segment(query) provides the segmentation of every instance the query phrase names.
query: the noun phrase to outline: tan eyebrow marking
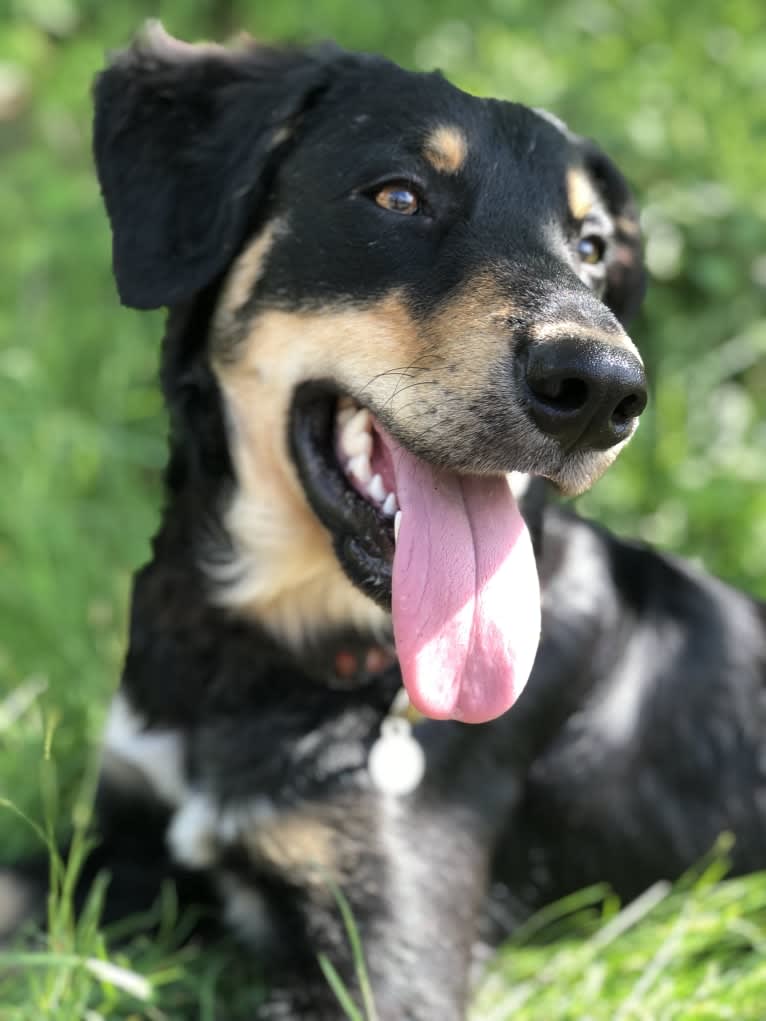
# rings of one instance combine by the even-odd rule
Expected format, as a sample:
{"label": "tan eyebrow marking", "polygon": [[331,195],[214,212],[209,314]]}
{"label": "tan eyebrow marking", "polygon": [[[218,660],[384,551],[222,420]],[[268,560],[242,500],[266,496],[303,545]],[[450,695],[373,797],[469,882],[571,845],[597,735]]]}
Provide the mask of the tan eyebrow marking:
{"label": "tan eyebrow marking", "polygon": [[464,164],[467,156],[467,141],[463,133],[459,128],[449,125],[440,125],[431,131],[426,139],[423,149],[423,155],[438,172],[449,174],[455,174],[460,171]]}
{"label": "tan eyebrow marking", "polygon": [[581,221],[592,208],[597,198],[595,190],[588,175],[582,168],[571,167],[567,170],[566,179],[567,196],[569,207],[574,218]]}
{"label": "tan eyebrow marking", "polygon": [[617,227],[622,233],[631,238],[637,238],[641,233],[639,223],[627,216],[618,216],[615,222]]}

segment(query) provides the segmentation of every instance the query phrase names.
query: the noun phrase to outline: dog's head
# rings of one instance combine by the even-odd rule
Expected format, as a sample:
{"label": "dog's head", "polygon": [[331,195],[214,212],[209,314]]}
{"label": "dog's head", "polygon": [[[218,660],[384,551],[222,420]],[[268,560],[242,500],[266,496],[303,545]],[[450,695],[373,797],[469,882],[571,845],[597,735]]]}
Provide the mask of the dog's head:
{"label": "dog's head", "polygon": [[[209,493],[212,477],[230,555],[201,550],[219,601],[252,615],[294,644],[328,628],[385,629],[392,597],[396,645],[412,698],[429,714],[483,720],[507,707],[532,665],[539,615],[534,559],[507,480],[512,471],[549,477],[564,493],[580,493],[604,471],[633,433],[646,399],[642,362],[621,324],[641,302],[643,279],[636,214],[624,180],[605,155],[544,112],[464,94],[438,75],[409,73],[384,60],[333,49],[279,50],[248,42],[231,49],[183,44],[154,25],[96,81],[95,157],[113,232],[115,276],[125,305],[172,308],[164,378],[171,405],[194,406],[193,391],[208,388],[228,452],[221,462],[196,456]],[[203,425],[188,418],[182,445],[204,444]]]}

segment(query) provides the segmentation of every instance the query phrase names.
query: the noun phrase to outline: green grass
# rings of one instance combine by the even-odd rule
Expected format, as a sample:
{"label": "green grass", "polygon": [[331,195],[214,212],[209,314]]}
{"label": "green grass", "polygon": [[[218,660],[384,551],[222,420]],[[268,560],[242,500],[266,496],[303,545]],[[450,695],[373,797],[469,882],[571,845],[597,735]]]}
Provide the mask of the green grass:
{"label": "green grass", "polygon": [[[0,952],[0,1021],[99,1021],[106,1018],[116,1021],[173,1021],[219,1021],[223,1018],[250,1018],[266,989],[256,967],[233,941],[219,940],[214,947],[203,947],[189,937],[197,919],[192,909],[181,914],[171,882],[158,892],[157,904],[150,912],[104,927],[100,919],[109,876],[100,874],[92,885],[85,906],[76,914],[73,899],[75,884],[92,845],[89,837],[93,786],[90,781],[83,786],[71,827],[73,838],[66,861],[57,852],[56,827],[49,823],[42,827],[18,812],[11,802],[0,804],[0,809],[18,817],[48,850],[50,889],[44,927],[25,925],[10,948]],[[45,772],[55,777],[55,768],[51,763]]]}
{"label": "green grass", "polygon": [[763,1021],[766,1004],[766,884],[761,876],[712,884],[707,877],[690,888],[684,883],[677,890],[660,883],[632,904],[598,925],[588,937],[560,932],[554,942],[531,946],[521,935],[498,954],[479,994],[474,1017],[486,1021],[659,1021]]}
{"label": "green grass", "polygon": [[[623,909],[604,887],[591,888],[552,905],[525,923],[491,961],[479,983],[471,1015],[473,1021],[729,1021],[763,1021],[766,998],[766,876],[721,880],[725,867],[717,856],[701,874],[698,869],[675,886],[661,882]],[[17,948],[0,953],[0,1021],[248,1021],[263,995],[264,983],[246,952],[232,942],[204,948],[187,939],[194,916],[180,915],[172,887],[165,888],[152,915],[133,918],[105,932],[98,923],[105,885],[95,882],[86,908],[76,918],[72,908],[72,887],[88,850],[86,813],[82,811],[69,862],[63,863],[53,850],[52,831],[31,826],[51,850],[51,887],[47,931],[27,932]],[[349,1021],[377,1021],[361,940],[343,892],[332,886],[356,965],[359,996],[344,987],[331,960],[321,956],[320,964]],[[157,930],[151,939],[141,933],[149,921]]]}
{"label": "green grass", "polygon": [[333,883],[329,883],[330,887],[341,916],[355,966],[355,975],[360,993],[360,1005],[356,1004],[350,992],[344,984],[331,960],[324,954],[319,954],[319,963],[326,980],[333,990],[349,1021],[377,1021],[377,1014],[361,937],[355,922],[351,907],[342,891]]}
{"label": "green grass", "polygon": [[[182,6],[157,0],[14,0],[0,7],[0,495],[0,794],[29,819],[56,821],[37,833],[9,808],[1,812],[0,861],[9,862],[73,826],[81,841],[68,873],[54,858],[49,934],[36,936],[21,956],[5,957],[0,975],[0,1021],[195,1018],[211,1021],[251,1013],[261,986],[252,961],[226,946],[213,953],[181,942],[184,927],[169,889],[158,907],[161,937],[150,942],[136,933],[111,945],[98,921],[100,889],[80,921],[73,920],[68,890],[86,845],[89,790],[105,708],[119,676],[124,649],[130,572],[145,559],[158,514],[165,425],[155,381],[161,318],[119,309],[109,267],[109,237],[89,156],[90,82],[107,49],[123,44],[144,16],[160,14],[178,35],[220,37],[243,25],[260,38],[335,37],[347,45],[383,51],[413,67],[439,66],[464,87],[552,108],[582,132],[595,135],[625,168],[641,200],[651,276],[647,306],[633,332],[652,368],[653,403],[634,443],[583,505],[615,529],[699,559],[729,580],[766,596],[766,491],[762,453],[766,445],[766,116],[766,15],[762,0],[712,0],[682,7],[674,0],[554,0],[543,6],[533,0],[392,0],[386,5],[330,0],[252,4],[243,0],[191,0]],[[564,925],[549,914],[498,955],[478,997],[484,1014],[526,1020],[766,1018],[763,876],[711,885],[711,876],[666,895],[638,921],[584,901],[561,908],[577,916]],[[98,960],[124,968],[110,980]]]}

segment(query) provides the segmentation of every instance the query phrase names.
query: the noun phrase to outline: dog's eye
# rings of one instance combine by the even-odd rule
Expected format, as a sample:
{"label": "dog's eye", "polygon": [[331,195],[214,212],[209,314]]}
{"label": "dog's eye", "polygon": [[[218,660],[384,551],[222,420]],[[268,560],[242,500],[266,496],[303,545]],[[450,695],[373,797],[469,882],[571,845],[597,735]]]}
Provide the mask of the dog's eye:
{"label": "dog's eye", "polygon": [[421,208],[421,201],[418,195],[410,185],[405,182],[397,181],[385,185],[374,192],[374,200],[381,207],[391,212],[410,216],[419,212]]}
{"label": "dog's eye", "polygon": [[606,244],[603,238],[597,235],[586,235],[579,240],[577,248],[581,261],[587,264],[595,265],[603,261],[606,249]]}

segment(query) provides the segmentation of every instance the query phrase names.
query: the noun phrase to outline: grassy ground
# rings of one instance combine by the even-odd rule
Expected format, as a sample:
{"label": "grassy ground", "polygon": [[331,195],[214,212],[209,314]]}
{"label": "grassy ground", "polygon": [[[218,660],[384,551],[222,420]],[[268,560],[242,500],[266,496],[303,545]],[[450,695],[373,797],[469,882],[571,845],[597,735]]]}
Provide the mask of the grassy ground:
{"label": "grassy ground", "polygon": [[[716,0],[680,9],[674,0],[631,4],[610,0],[553,0],[545,12],[532,0],[450,0],[361,5],[350,0],[314,0],[309,14],[296,0],[267,4],[194,0],[164,14],[170,30],[192,37],[248,26],[258,37],[334,36],[350,45],[385,51],[413,66],[441,66],[466,87],[556,109],[579,131],[595,134],[626,169],[642,200],[651,283],[647,309],[633,334],[648,355],[654,379],[652,407],[635,442],[585,505],[615,528],[698,558],[730,580],[766,595],[766,492],[762,454],[766,443],[766,156],[763,90],[766,85],[766,17],[761,0]],[[88,812],[82,777],[91,775],[105,706],[117,682],[123,653],[130,571],[145,559],[158,508],[165,425],[154,380],[160,319],[118,309],[109,268],[109,240],[89,157],[89,83],[106,50],[124,42],[143,16],[162,12],[162,3],[14,0],[0,9],[0,490],[0,793],[32,820],[50,819],[58,831],[81,827]],[[520,937],[496,959],[479,996],[482,1016],[542,1021],[565,1019],[766,1019],[765,927],[766,878],[711,885],[711,876],[644,906],[642,919],[582,905],[565,932],[558,920]],[[230,1016],[220,1005],[258,996],[252,962],[179,945],[171,892],[162,901],[163,937],[150,943],[136,936],[110,952],[97,922],[98,904],[75,926],[60,874],[48,940],[38,937],[24,956],[3,957],[0,973],[0,1021],[139,1019]],[[0,861],[12,861],[40,844],[32,828],[7,807],[0,814]]]}
{"label": "grassy ground", "polygon": [[[723,866],[718,858],[704,871],[685,878],[674,887],[660,883],[622,910],[600,887],[581,892],[537,915],[491,960],[479,982],[471,1015],[473,1021],[763,1021],[766,1002],[766,884],[763,877],[721,881]],[[76,920],[71,910],[71,885],[88,842],[78,839],[68,868],[52,857],[53,891],[49,907],[49,932],[28,938],[22,949],[0,953],[0,1021],[248,1021],[261,997],[263,977],[238,946],[222,944],[204,950],[183,940],[193,919],[179,915],[172,889],[165,890],[152,919],[160,930],[151,940],[137,933],[147,918],[137,918],[105,933],[97,924],[102,888],[95,886],[87,910]],[[331,961],[321,962],[351,1021],[375,1021],[374,1003],[366,986],[364,956],[351,917],[346,920],[357,963],[358,988],[348,990],[338,983]],[[339,911],[348,911],[339,893]]]}

